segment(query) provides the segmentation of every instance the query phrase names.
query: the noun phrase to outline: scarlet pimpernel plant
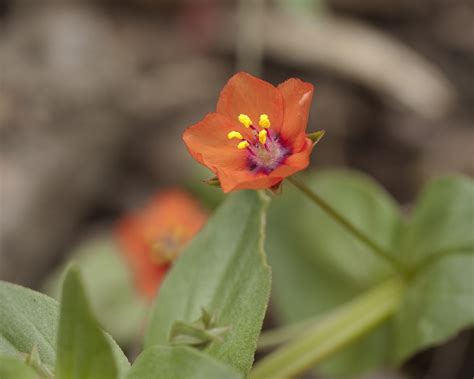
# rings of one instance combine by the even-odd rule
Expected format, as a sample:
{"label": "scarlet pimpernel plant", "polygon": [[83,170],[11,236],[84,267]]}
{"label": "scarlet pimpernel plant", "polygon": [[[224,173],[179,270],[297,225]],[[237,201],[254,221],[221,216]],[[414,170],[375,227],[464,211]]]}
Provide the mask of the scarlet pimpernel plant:
{"label": "scarlet pimpernel plant", "polygon": [[[228,192],[241,189],[271,189],[279,186],[284,179],[307,167],[313,147],[324,135],[324,131],[306,134],[309,113],[314,90],[313,85],[294,78],[289,79],[276,87],[243,71],[234,75],[224,87],[220,94],[215,113],[210,113],[200,122],[186,129],[183,135],[183,140],[193,158],[217,175],[217,180],[224,192]],[[291,182],[346,229],[367,245],[377,254],[395,266],[400,265],[393,257],[349,222],[343,216],[300,181],[290,177]]]}
{"label": "scarlet pimpernel plant", "polygon": [[[245,73],[236,73],[222,89],[215,112],[185,130],[183,139],[193,158],[217,175],[211,182],[220,186],[226,198],[210,217],[195,199],[179,189],[162,190],[144,207],[122,218],[110,239],[119,242],[120,252],[111,248],[114,258],[133,271],[137,291],[147,299],[147,327],[143,330],[143,349],[132,364],[97,321],[94,309],[98,303],[109,307],[119,297],[124,285],[109,288],[99,302],[90,302],[88,292],[95,291],[80,260],[66,271],[59,303],[47,296],[10,283],[0,282],[0,379],[275,379],[296,377],[316,367],[329,377],[358,377],[375,368],[398,365],[418,351],[442,342],[474,324],[472,268],[474,264],[474,186],[472,179],[459,176],[437,179],[424,190],[409,217],[402,217],[398,205],[382,187],[361,173],[334,170],[305,175],[304,181],[294,175],[307,168],[315,144],[324,132],[306,133],[314,86],[295,78],[276,86]],[[272,286],[273,310],[283,327],[261,332]],[[114,266],[103,256],[91,271],[107,277]],[[292,184],[281,196],[268,196],[286,181]],[[256,348],[272,351],[254,362]],[[348,361],[337,354],[344,351],[352,358]],[[319,207],[306,207],[308,199]],[[105,319],[104,328],[111,331],[110,324]],[[124,319],[114,325],[124,326]],[[208,191],[221,191],[204,186]]]}

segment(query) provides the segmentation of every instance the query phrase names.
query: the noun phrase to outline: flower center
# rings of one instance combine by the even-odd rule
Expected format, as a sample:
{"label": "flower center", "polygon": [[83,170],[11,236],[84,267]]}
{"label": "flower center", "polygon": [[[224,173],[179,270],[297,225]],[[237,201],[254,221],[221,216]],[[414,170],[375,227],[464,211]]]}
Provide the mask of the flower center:
{"label": "flower center", "polygon": [[151,249],[150,254],[153,261],[154,262],[161,265],[164,264],[169,264],[173,262],[177,259],[184,247],[187,241],[184,231],[179,228],[174,228],[158,235],[151,243]]}
{"label": "flower center", "polygon": [[259,118],[259,125],[260,129],[254,126],[250,117],[242,113],[238,117],[239,122],[246,128],[251,129],[252,133],[250,138],[245,139],[239,131],[230,131],[227,136],[229,140],[236,139],[240,140],[236,148],[247,151],[247,159],[249,168],[252,172],[269,174],[279,166],[291,153],[290,149],[281,139],[279,135],[269,128],[271,124],[268,115],[262,113]]}

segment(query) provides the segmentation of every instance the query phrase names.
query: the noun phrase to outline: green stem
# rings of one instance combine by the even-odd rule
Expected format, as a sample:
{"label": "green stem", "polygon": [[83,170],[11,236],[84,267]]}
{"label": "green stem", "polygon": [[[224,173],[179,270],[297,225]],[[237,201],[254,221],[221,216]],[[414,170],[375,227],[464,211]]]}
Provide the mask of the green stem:
{"label": "green stem", "polygon": [[258,342],[257,349],[262,351],[267,350],[286,342],[290,340],[296,336],[302,333],[315,323],[316,321],[322,318],[319,316],[308,319],[282,327],[271,329],[262,333],[259,337]]}
{"label": "green stem", "polygon": [[403,292],[403,282],[401,278],[397,277],[382,284],[328,314],[317,321],[299,336],[258,362],[250,374],[249,379],[291,378],[312,368],[325,359],[344,348],[361,336],[373,329],[383,321],[392,315],[398,306]]}
{"label": "green stem", "polygon": [[360,241],[370,248],[375,254],[390,264],[399,272],[403,272],[404,270],[400,263],[388,252],[386,251],[370,238],[356,227],[321,197],[302,182],[293,176],[291,176],[286,179],[300,190],[312,201],[317,205],[338,223]]}

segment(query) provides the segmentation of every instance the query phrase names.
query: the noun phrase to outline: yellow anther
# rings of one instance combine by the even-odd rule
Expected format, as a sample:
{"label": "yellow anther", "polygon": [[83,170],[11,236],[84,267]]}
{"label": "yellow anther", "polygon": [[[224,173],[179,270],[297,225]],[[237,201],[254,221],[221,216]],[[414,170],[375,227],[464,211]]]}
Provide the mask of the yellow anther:
{"label": "yellow anther", "polygon": [[227,136],[228,139],[237,139],[242,140],[243,138],[242,134],[237,131],[232,131],[228,133]]}
{"label": "yellow anther", "polygon": [[262,131],[261,129],[258,135],[259,139],[259,140],[261,144],[265,144],[267,139],[267,132],[264,128]]}
{"label": "yellow anther", "polygon": [[249,128],[251,124],[252,126],[252,121],[249,116],[244,114],[240,114],[238,117],[239,122],[243,124],[246,128]]}
{"label": "yellow anther", "polygon": [[249,146],[249,142],[245,140],[243,141],[241,141],[237,146],[238,149],[244,149],[248,147]]}
{"label": "yellow anther", "polygon": [[259,126],[263,128],[269,128],[271,124],[269,118],[267,114],[261,114],[259,120]]}

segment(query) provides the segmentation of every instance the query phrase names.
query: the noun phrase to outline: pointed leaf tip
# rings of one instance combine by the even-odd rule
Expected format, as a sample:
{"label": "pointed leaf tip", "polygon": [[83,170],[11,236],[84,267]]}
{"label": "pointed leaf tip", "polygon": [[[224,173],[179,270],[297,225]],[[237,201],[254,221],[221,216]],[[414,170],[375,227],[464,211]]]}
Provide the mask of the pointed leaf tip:
{"label": "pointed leaf tip", "polygon": [[58,378],[81,379],[116,379],[122,370],[128,363],[119,349],[112,339],[102,331],[94,315],[85,291],[78,265],[71,264],[67,269],[63,284],[60,308],[60,318],[57,342],[56,374]]}
{"label": "pointed leaf tip", "polygon": [[307,134],[307,138],[308,138],[313,142],[313,146],[317,144],[324,136],[325,135],[325,131],[323,130],[319,130],[321,131],[318,131]]}

